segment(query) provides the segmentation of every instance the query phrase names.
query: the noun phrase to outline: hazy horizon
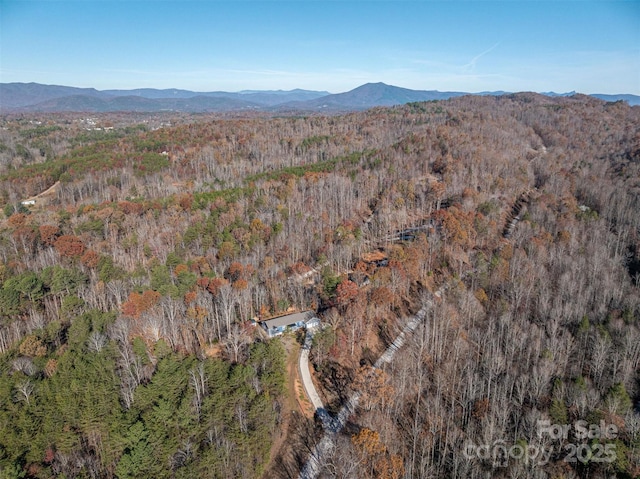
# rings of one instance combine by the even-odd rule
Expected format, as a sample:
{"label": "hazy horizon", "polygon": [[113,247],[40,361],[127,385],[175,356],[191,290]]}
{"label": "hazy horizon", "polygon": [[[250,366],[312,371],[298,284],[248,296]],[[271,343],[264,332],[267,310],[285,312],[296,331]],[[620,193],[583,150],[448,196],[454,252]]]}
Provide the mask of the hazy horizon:
{"label": "hazy horizon", "polygon": [[175,88],[196,91],[290,90],[295,88],[336,93],[348,91],[363,84],[380,82],[409,89],[471,92],[498,91],[576,92],[610,94],[640,94],[640,3],[628,1],[598,2],[438,2],[432,1],[366,2],[272,1],[252,2],[196,1],[178,2],[58,1],[54,2],[2,0],[0,22],[0,81],[60,85],[99,89]]}

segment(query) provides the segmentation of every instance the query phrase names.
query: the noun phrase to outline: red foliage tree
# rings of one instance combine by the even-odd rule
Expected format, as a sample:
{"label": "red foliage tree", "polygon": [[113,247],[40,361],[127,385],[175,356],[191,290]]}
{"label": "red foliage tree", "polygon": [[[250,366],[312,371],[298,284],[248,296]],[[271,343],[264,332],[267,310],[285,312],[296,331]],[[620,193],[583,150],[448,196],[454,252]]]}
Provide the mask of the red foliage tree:
{"label": "red foliage tree", "polygon": [[85,246],[82,240],[76,236],[72,235],[63,235],[58,237],[54,244],[55,248],[61,256],[66,257],[77,257],[82,255],[85,249]]}
{"label": "red foliage tree", "polygon": [[142,204],[128,201],[122,201],[118,203],[118,206],[124,214],[134,214],[138,215],[142,213],[144,208]]}
{"label": "red foliage tree", "polygon": [[346,279],[339,283],[336,290],[336,301],[340,304],[344,304],[352,300],[357,297],[359,290],[357,285],[350,280]]}
{"label": "red foliage tree", "polygon": [[241,263],[237,262],[232,262],[228,268],[225,277],[233,282],[243,277],[244,273],[244,267]]}
{"label": "red foliage tree", "polygon": [[47,246],[53,246],[56,240],[59,233],[59,228],[54,225],[41,225],[39,228],[40,239],[42,243]]}
{"label": "red foliage tree", "polygon": [[87,250],[82,256],[81,258],[81,262],[86,266],[90,268],[94,268],[97,267],[99,260],[99,256],[95,251],[91,250]]}
{"label": "red foliage tree", "polygon": [[183,210],[186,211],[191,211],[193,203],[193,195],[190,193],[188,193],[183,195],[179,198],[178,203]]}
{"label": "red foliage tree", "polygon": [[207,289],[211,294],[215,296],[219,293],[221,288],[227,284],[228,284],[228,281],[223,278],[214,278],[209,281],[209,282]]}
{"label": "red foliage tree", "polygon": [[152,290],[146,290],[142,294],[135,292],[131,292],[126,302],[122,306],[122,313],[136,319],[144,312],[148,310],[158,302],[161,297],[161,294]]}
{"label": "red foliage tree", "polygon": [[197,297],[197,292],[193,291],[186,292],[184,298],[185,304],[189,304],[195,301]]}
{"label": "red foliage tree", "polygon": [[12,215],[8,218],[8,223],[11,227],[18,228],[22,226],[26,223],[27,217],[27,215],[23,213],[16,213]]}

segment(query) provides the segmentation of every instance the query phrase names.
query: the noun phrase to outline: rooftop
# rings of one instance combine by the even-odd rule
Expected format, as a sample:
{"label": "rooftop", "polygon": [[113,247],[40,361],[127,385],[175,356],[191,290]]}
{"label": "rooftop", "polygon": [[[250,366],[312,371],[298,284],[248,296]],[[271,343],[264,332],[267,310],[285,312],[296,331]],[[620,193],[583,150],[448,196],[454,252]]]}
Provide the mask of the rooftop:
{"label": "rooftop", "polygon": [[299,322],[303,322],[311,319],[314,315],[313,311],[309,310],[307,311],[299,312],[276,317],[262,322],[267,328],[273,328],[283,326],[285,326]]}

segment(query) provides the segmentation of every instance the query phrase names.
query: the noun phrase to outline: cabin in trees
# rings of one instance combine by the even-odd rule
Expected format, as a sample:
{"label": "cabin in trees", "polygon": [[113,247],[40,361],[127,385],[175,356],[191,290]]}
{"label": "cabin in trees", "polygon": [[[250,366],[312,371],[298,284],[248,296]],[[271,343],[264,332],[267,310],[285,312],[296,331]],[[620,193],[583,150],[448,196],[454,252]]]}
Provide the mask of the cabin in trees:
{"label": "cabin in trees", "polygon": [[377,267],[381,267],[388,266],[388,256],[383,250],[379,249],[374,251],[362,254],[361,258],[365,263],[374,265]]}
{"label": "cabin in trees", "polygon": [[307,311],[299,312],[276,317],[263,321],[260,324],[266,331],[269,337],[274,337],[282,334],[287,331],[293,331],[305,327],[317,327],[320,321],[315,317],[315,313],[310,310]]}

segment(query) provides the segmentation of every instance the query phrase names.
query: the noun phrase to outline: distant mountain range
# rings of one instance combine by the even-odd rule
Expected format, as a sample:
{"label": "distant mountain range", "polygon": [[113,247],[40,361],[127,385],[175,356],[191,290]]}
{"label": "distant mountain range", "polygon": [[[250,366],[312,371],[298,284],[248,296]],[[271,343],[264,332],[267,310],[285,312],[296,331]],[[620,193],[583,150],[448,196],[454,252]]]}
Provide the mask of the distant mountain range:
{"label": "distant mountain range", "polygon": [[[440,100],[471,94],[464,92],[442,92],[434,90],[414,90],[378,83],[368,83],[345,93],[331,94],[325,91],[296,90],[284,91],[198,92],[176,89],[97,90],[92,88],[81,88],[33,83],[0,83],[0,112],[31,112],[108,112],[125,111],[148,112],[174,111],[183,112],[221,112],[251,110],[260,111],[323,111],[332,112],[362,110],[378,106],[389,106],[421,101]],[[625,101],[632,105],[640,105],[640,96],[627,94],[615,95],[595,94],[591,96],[607,101]],[[478,95],[504,95],[507,91],[474,93]],[[546,96],[572,96],[575,92],[559,94],[545,91]]]}
{"label": "distant mountain range", "polygon": [[103,112],[116,111],[178,111],[193,112],[216,111],[229,111],[247,109],[264,109],[288,102],[302,102],[329,95],[327,91],[311,91],[298,89],[289,91],[246,91],[233,93],[229,92],[198,92],[175,89],[98,90],[91,88],[81,88],[33,83],[0,83],[0,111],[40,111],[45,112],[68,111]]}

